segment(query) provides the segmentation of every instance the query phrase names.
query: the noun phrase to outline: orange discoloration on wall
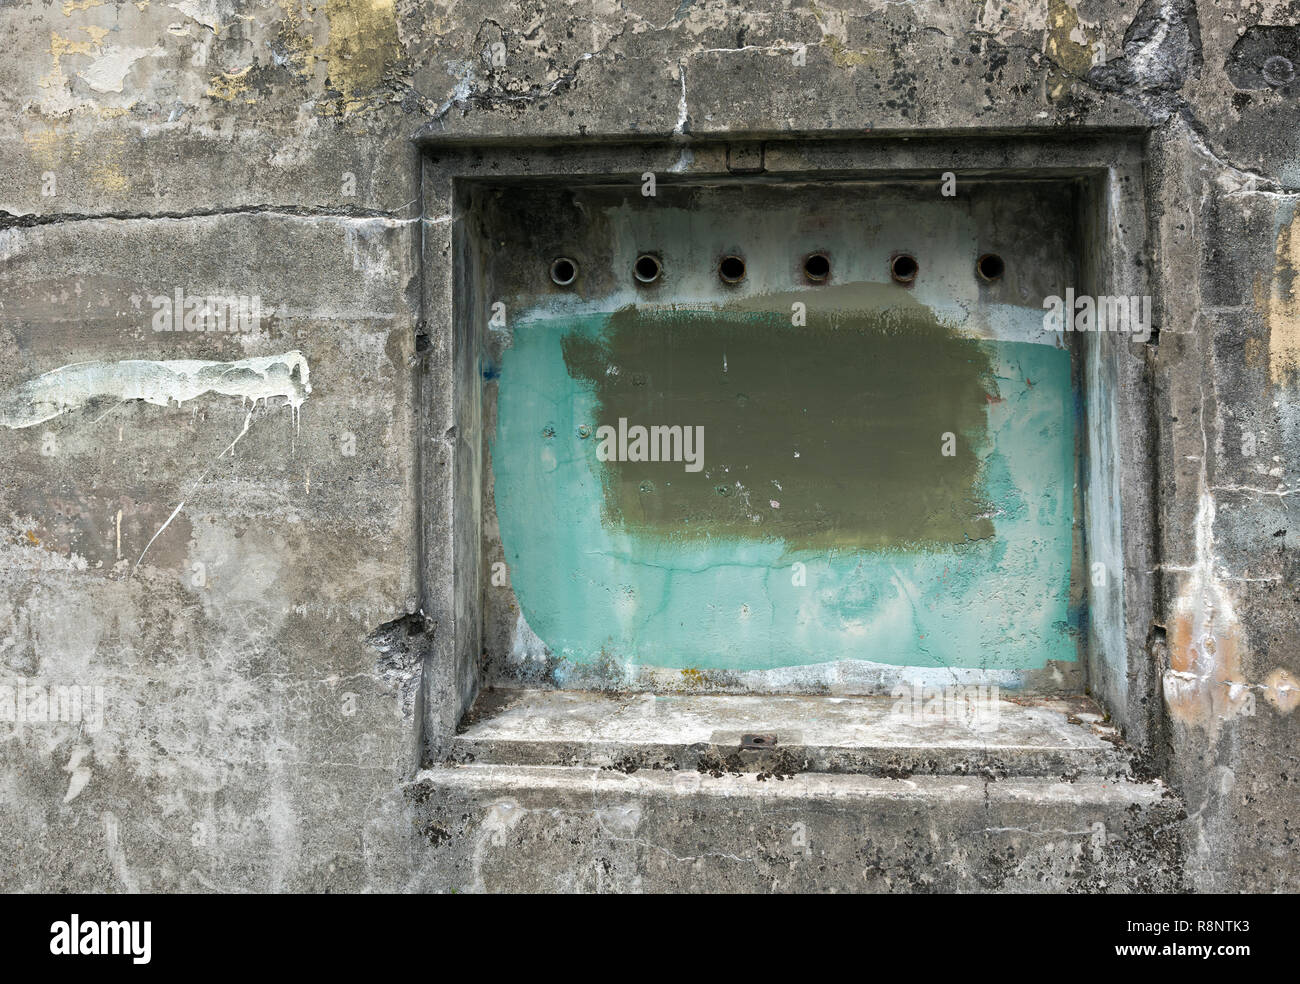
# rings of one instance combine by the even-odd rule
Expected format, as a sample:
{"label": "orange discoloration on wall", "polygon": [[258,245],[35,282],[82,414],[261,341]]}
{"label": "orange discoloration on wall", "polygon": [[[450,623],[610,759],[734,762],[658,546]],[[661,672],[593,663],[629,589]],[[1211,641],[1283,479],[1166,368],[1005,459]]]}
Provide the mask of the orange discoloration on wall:
{"label": "orange discoloration on wall", "polygon": [[1248,368],[1261,368],[1268,364],[1267,345],[1259,338],[1250,338],[1245,341],[1243,350],[1245,359],[1245,363]]}
{"label": "orange discoloration on wall", "polygon": [[1221,723],[1249,709],[1251,701],[1241,665],[1247,642],[1229,595],[1217,577],[1213,552],[1214,496],[1203,490],[1196,525],[1196,562],[1184,570],[1184,578],[1174,608],[1169,639],[1170,669],[1164,676],[1164,695],[1170,712],[1178,721],[1216,732]]}
{"label": "orange discoloration on wall", "polygon": [[1271,284],[1256,286],[1256,304],[1269,327],[1269,360],[1270,378],[1275,385],[1295,377],[1300,370],[1300,299],[1297,295],[1297,273],[1300,269],[1300,231],[1297,227],[1300,216],[1296,216],[1280,229],[1275,246],[1275,262]]}
{"label": "orange discoloration on wall", "polygon": [[1300,681],[1286,670],[1276,669],[1265,680],[1265,697],[1273,707],[1283,714],[1289,714],[1300,705]]}

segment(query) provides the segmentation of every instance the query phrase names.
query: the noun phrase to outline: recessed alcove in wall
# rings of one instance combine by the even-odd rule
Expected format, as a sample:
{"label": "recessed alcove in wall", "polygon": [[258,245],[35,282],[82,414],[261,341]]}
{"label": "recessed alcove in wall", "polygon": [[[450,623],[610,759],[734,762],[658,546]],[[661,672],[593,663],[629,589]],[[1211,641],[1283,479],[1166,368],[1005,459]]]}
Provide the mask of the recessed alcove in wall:
{"label": "recessed alcove in wall", "polygon": [[1146,632],[1149,591],[1125,572],[1145,569],[1149,530],[1141,344],[1131,334],[1057,331],[1044,324],[1044,299],[1054,295],[1145,296],[1139,147],[1123,138],[1047,148],[1042,141],[891,141],[884,139],[804,145],[768,142],[762,173],[730,174],[724,145],[699,145],[683,174],[679,147],[437,149],[426,162],[426,320],[453,319],[454,348],[435,353],[427,386],[426,553],[442,541],[457,559],[453,585],[426,568],[428,611],[445,612],[425,688],[430,731],[452,727],[483,687],[733,694],[887,695],[902,685],[986,684],[1027,695],[1096,694],[1121,721],[1132,719],[1129,689]]}

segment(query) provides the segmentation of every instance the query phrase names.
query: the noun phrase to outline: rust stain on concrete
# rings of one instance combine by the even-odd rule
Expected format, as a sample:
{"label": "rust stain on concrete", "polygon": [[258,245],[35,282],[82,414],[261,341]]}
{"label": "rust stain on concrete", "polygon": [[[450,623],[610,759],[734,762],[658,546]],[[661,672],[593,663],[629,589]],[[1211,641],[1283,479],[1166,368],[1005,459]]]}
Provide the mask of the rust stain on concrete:
{"label": "rust stain on concrete", "polygon": [[1289,714],[1300,705],[1300,680],[1284,669],[1275,669],[1265,680],[1264,696],[1275,709],[1284,714]]}
{"label": "rust stain on concrete", "polygon": [[1242,658],[1246,648],[1245,633],[1234,610],[1232,599],[1217,577],[1213,547],[1214,498],[1203,488],[1196,523],[1196,552],[1194,564],[1184,570],[1184,582],[1175,603],[1170,636],[1170,668],[1164,676],[1164,695],[1171,714],[1183,723],[1200,726],[1216,734],[1221,723],[1247,710],[1251,702],[1242,667]]}
{"label": "rust stain on concrete", "polygon": [[1278,384],[1294,379],[1300,368],[1300,301],[1296,293],[1296,275],[1300,265],[1300,234],[1297,230],[1298,217],[1293,216],[1291,221],[1281,227],[1276,240],[1274,268],[1270,284],[1257,286],[1256,305],[1269,327],[1269,366],[1271,382]]}

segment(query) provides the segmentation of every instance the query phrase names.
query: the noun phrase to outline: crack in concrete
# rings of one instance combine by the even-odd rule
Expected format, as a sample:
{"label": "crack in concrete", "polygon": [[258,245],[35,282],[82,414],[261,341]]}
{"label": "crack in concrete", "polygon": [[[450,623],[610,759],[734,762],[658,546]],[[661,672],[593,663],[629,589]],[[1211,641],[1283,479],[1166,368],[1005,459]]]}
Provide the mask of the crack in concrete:
{"label": "crack in concrete", "polygon": [[[29,228],[68,223],[102,221],[146,221],[183,220],[199,218],[261,214],[288,217],[313,218],[343,221],[364,220],[383,220],[392,224],[404,225],[420,221],[419,216],[403,217],[394,212],[372,209],[316,206],[272,205],[255,205],[220,207],[182,211],[136,212],[15,214],[0,209],[0,231],[15,228]],[[411,201],[404,208],[416,203]]]}

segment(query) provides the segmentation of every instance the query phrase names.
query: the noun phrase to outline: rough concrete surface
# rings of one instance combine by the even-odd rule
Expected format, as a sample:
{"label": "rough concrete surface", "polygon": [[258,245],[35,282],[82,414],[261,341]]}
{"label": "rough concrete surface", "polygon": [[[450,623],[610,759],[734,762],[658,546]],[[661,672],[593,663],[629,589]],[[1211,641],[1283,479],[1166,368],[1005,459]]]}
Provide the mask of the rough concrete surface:
{"label": "rough concrete surface", "polygon": [[[545,2],[5,0],[0,13],[0,891],[1294,891],[1300,888],[1300,217],[1300,5],[1286,0],[966,0]],[[1009,765],[962,773],[999,756],[907,749],[905,768],[868,749],[830,769],[824,750],[755,770],[721,755],[679,753],[697,738],[623,733],[601,750],[560,732],[550,754],[454,732],[477,687],[479,547],[478,421],[458,388],[478,374],[454,324],[478,286],[474,234],[457,187],[429,179],[481,166],[516,175],[553,152],[587,175],[622,142],[644,145],[644,166],[622,172],[634,195],[642,170],[691,177],[836,167],[839,140],[902,148],[904,140],[934,139],[956,163],[973,141],[1017,140],[1042,168],[1079,141],[1137,140],[1142,188],[1114,184],[1111,215],[1142,216],[1094,237],[1144,243],[1119,277],[1142,276],[1155,297],[1154,331],[1094,361],[1130,372],[1113,438],[1147,470],[1117,469],[1107,527],[1149,552],[1150,563],[1123,567],[1121,593],[1142,624],[1113,623],[1121,660],[1091,669],[1097,713],[1052,712],[1061,755],[1020,751]],[[1118,723],[1102,749],[1093,724],[1107,713]]]}

